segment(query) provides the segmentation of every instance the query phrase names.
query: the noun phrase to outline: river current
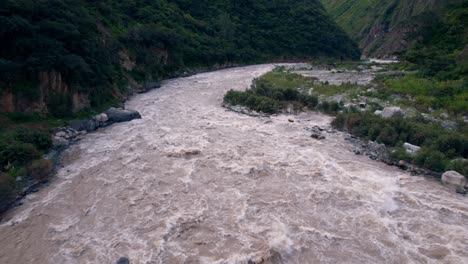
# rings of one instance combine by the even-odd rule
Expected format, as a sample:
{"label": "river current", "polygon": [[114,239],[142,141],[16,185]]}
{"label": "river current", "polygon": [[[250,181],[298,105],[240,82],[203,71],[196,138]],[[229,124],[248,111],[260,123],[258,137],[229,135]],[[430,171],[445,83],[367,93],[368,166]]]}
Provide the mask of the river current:
{"label": "river current", "polygon": [[132,264],[161,263],[275,264],[334,263],[468,263],[468,198],[457,194],[436,180],[413,176],[406,172],[352,153],[353,146],[343,139],[347,136],[337,132],[326,132],[324,140],[312,139],[306,129],[317,125],[330,131],[331,117],[317,113],[261,118],[251,117],[227,111],[221,105],[223,96],[228,89],[246,89],[254,78],[272,69],[274,64],[229,69],[165,81],[161,88],[134,97],[126,103],[126,108],[138,110],[144,118],[119,124],[91,133],[64,153],[64,164],[50,185],[27,197],[23,205],[10,211],[0,226],[0,264],[42,263],[114,263],[122,256],[128,257]]}

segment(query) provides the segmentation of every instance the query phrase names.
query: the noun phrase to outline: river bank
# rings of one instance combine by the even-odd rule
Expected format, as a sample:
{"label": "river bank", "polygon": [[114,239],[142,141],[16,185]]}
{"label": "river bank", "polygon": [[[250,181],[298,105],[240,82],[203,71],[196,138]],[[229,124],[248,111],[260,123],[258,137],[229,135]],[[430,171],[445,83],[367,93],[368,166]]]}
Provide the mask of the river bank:
{"label": "river bank", "polygon": [[465,197],[455,194],[434,180],[413,176],[409,173],[352,153],[354,146],[345,140],[341,132],[327,134],[323,140],[312,139],[307,129],[316,126],[330,130],[331,117],[318,113],[274,116],[268,120],[233,113],[221,107],[223,95],[230,89],[242,90],[250,86],[252,79],[272,70],[275,65],[259,65],[225,70],[165,81],[160,89],[137,95],[126,103],[126,107],[138,110],[142,118],[104,128],[90,134],[64,152],[64,167],[58,170],[56,179],[51,185],[27,197],[23,206],[11,210],[0,224],[0,263],[115,263],[120,257],[128,257],[132,263],[247,263],[325,263],[348,262],[372,263],[431,262],[443,261],[461,263],[468,261],[466,238],[468,211]]}

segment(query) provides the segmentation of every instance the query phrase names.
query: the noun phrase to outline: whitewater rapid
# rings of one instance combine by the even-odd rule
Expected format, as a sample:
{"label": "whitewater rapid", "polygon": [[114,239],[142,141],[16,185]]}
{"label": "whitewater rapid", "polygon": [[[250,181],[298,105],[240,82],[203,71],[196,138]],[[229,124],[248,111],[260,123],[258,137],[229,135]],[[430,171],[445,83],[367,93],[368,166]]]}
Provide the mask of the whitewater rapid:
{"label": "whitewater rapid", "polygon": [[90,134],[66,151],[63,166],[52,183],[26,199],[24,205],[10,211],[0,226],[0,264],[43,263],[114,263],[122,256],[128,257],[132,264],[155,263],[216,263],[223,264],[246,263],[283,264],[326,263],[468,263],[468,198],[456,194],[435,180],[412,176],[408,173],[354,154],[343,133],[325,133],[326,139],[319,141],[311,138],[306,129],[316,125],[330,130],[331,117],[316,113],[304,113],[297,116],[280,115],[270,118],[255,118],[227,111],[221,105],[223,96],[228,89],[246,89],[253,79],[272,69],[274,65],[259,65],[218,71],[165,81],[160,89],[136,96],[126,103],[127,108],[138,110],[143,119],[117,124]]}

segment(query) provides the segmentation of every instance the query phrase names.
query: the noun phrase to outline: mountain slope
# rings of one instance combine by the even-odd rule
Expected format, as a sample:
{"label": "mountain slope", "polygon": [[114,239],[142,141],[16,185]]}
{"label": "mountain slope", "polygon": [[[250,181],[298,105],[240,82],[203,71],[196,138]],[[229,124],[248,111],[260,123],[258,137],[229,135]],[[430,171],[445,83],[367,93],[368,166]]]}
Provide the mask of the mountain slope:
{"label": "mountain slope", "polygon": [[231,0],[199,1],[183,0],[105,0],[101,1],[83,0],[7,0],[0,3],[0,105],[0,112],[32,112],[51,113],[57,116],[66,116],[90,107],[97,107],[123,97],[131,91],[145,89],[145,84],[176,74],[188,68],[207,67],[215,65],[225,66],[236,63],[254,63],[268,61],[299,59],[315,57],[358,58],[359,54],[357,47],[326,13],[318,0],[279,0],[269,1]]}
{"label": "mountain slope", "polygon": [[406,37],[415,33],[423,26],[423,22],[424,16],[432,12],[436,14],[444,12],[440,8],[444,7],[446,4],[454,2],[461,2],[456,0],[410,0],[406,1],[398,0],[382,0],[378,1],[360,0],[321,0],[323,4],[330,14],[345,31],[352,36],[354,40],[359,42],[365,56],[390,56],[396,53],[406,50],[411,46],[413,42],[407,40]]}

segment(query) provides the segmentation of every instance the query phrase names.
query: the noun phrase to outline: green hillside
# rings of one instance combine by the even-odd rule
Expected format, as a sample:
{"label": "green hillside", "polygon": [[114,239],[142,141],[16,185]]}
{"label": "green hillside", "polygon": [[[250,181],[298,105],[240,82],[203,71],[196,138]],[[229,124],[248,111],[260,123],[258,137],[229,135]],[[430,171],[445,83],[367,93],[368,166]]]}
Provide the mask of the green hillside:
{"label": "green hillside", "polygon": [[380,56],[391,55],[408,49],[414,43],[407,40],[406,36],[411,35],[418,31],[425,22],[421,20],[423,16],[429,13],[435,17],[445,12],[444,8],[448,3],[461,2],[457,0],[410,0],[406,1],[394,0],[321,0],[325,7],[336,21],[353,39],[359,43],[365,55],[376,56]]}
{"label": "green hillside", "polygon": [[97,107],[122,97],[135,87],[190,69],[218,65],[241,64],[320,57],[330,57],[356,59],[360,55],[357,47],[326,13],[318,0],[233,1],[223,0],[206,1],[170,0],[105,0],[101,1],[83,0],[5,0],[0,3],[0,104],[0,112],[9,111],[50,113],[60,117],[91,107]]}

